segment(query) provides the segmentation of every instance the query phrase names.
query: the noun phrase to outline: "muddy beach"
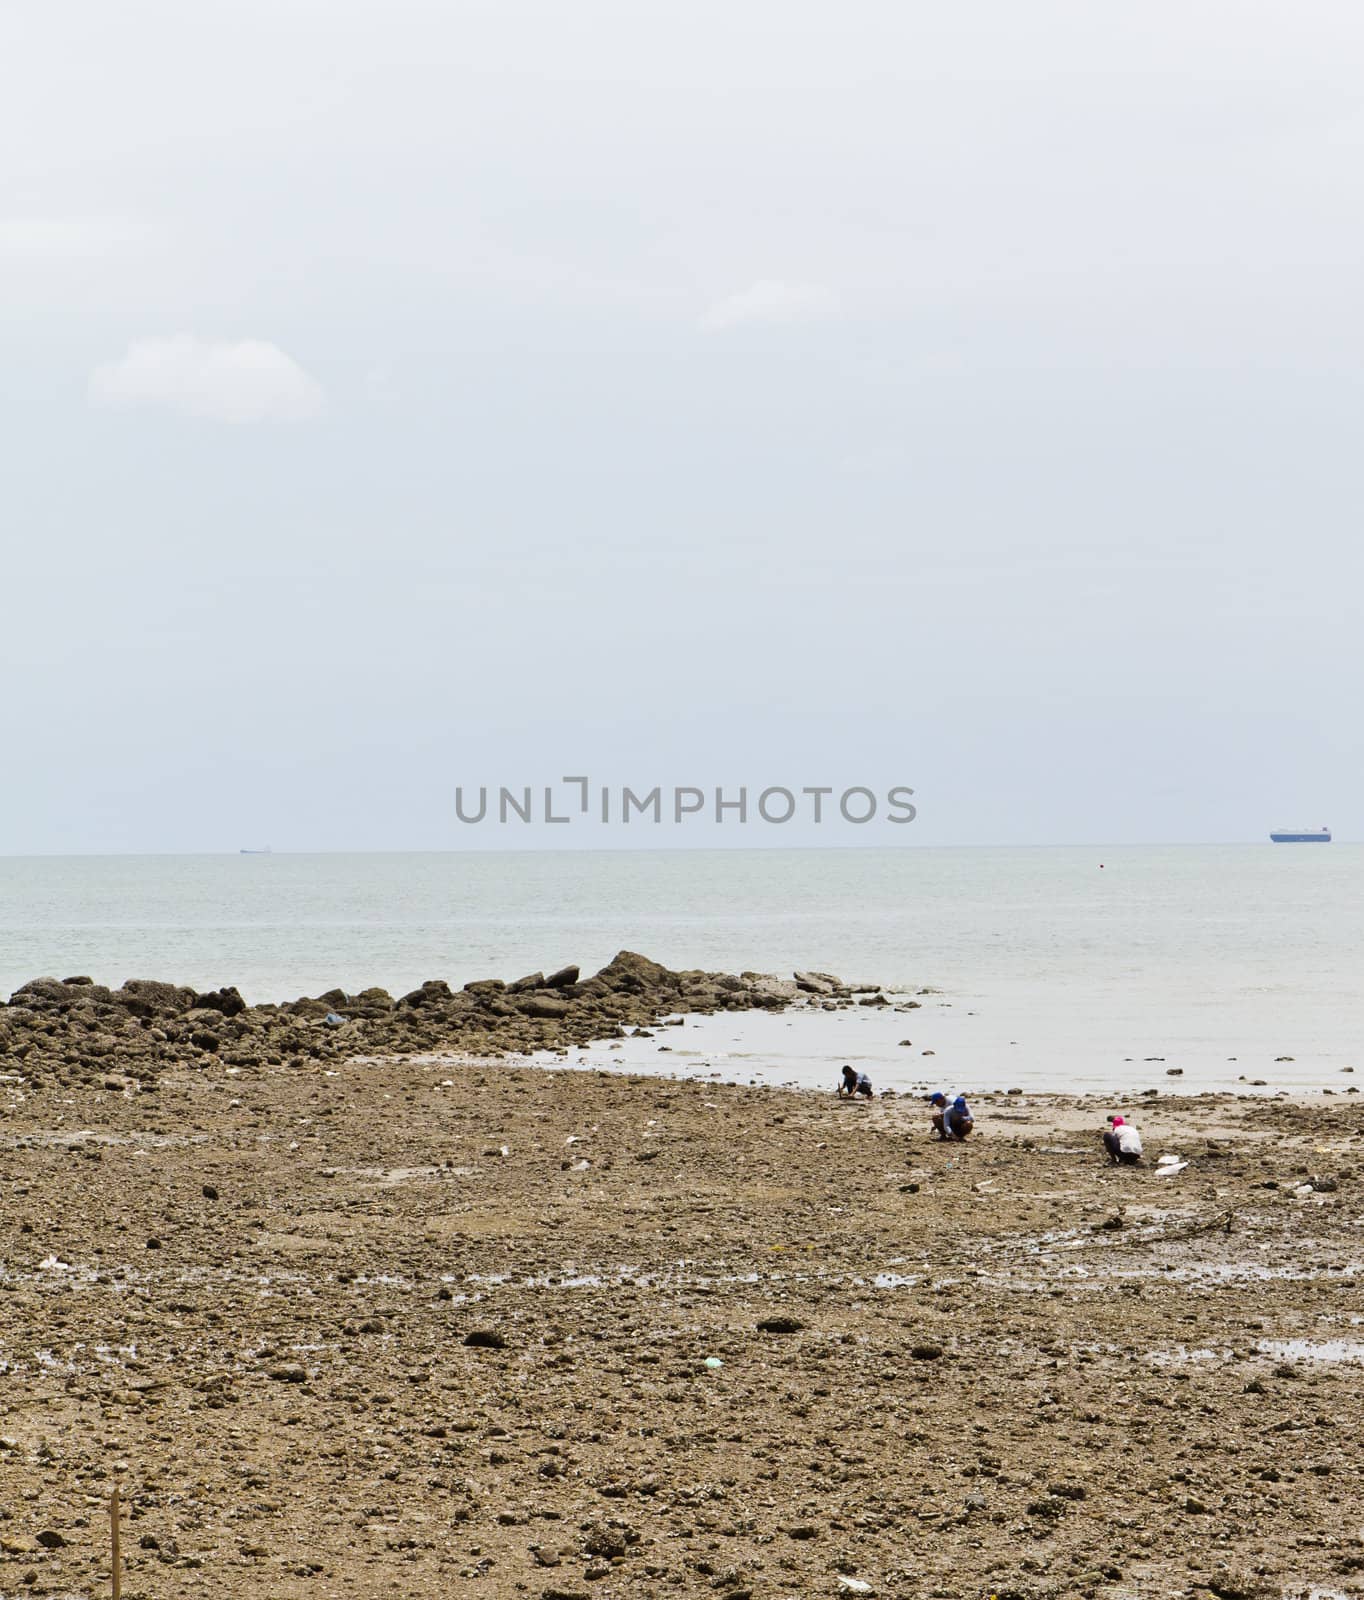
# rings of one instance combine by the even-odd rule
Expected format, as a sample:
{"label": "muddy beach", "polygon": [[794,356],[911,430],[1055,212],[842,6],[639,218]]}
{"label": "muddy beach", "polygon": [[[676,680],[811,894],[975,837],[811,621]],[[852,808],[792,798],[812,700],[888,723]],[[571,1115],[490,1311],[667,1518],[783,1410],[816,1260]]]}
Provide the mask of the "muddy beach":
{"label": "muddy beach", "polygon": [[1215,1595],[1225,1600],[1364,1589],[1364,1516],[1359,1507],[1364,1364],[1360,1180],[1364,1117],[1228,1096],[1136,1107],[1151,1159],[1168,1149],[1189,1162],[1175,1177],[1106,1166],[1096,1133],[1111,1105],[999,1095],[977,1101],[979,1139],[962,1148],[928,1140],[923,1105],[900,1097],[847,1106],[827,1095],[437,1059],[162,1070],[154,1087],[0,1087],[0,1594],[108,1594],[108,1494],[116,1480],[124,1497],[127,1596],[629,1595],[984,1597]]}

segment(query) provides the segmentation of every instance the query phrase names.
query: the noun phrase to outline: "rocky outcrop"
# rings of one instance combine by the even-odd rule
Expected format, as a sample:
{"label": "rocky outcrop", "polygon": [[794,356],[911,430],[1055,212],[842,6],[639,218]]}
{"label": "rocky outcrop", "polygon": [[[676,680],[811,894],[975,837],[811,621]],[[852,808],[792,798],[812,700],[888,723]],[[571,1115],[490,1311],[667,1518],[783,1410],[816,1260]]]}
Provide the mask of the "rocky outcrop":
{"label": "rocky outcrop", "polygon": [[149,980],[130,980],[116,991],[83,978],[37,978],[22,986],[0,1010],[0,1072],[19,1074],[30,1087],[87,1083],[115,1074],[150,1087],[163,1069],[217,1063],[239,1069],[300,1066],[305,1060],[447,1051],[497,1055],[557,1049],[620,1036],[676,1015],[756,1008],[781,1009],[798,1001],[827,1007],[853,1004],[852,993],[827,974],[799,973],[790,981],[752,972],[737,975],[696,970],[674,971],[635,952],[623,951],[597,973],[584,979],[575,965],[546,976],[537,972],[508,983],[496,978],[472,981],[456,992],[445,979],[432,979],[394,1001],[382,988],[351,994],[338,988],[283,1004],[249,1006],[234,986],[205,991]]}

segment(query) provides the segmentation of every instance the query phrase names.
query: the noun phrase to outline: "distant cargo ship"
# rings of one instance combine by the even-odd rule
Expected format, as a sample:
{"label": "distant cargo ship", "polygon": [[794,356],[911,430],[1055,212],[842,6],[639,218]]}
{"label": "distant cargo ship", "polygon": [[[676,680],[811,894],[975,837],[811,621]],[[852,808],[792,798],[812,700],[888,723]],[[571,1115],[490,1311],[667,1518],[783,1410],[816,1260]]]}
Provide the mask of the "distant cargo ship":
{"label": "distant cargo ship", "polygon": [[241,848],[240,853],[244,855],[268,855],[272,854],[272,850],[270,846],[266,846],[255,848]]}
{"label": "distant cargo ship", "polygon": [[1272,842],[1285,843],[1331,842],[1332,835],[1328,827],[1323,826],[1315,829],[1285,829],[1272,831],[1270,837]]}

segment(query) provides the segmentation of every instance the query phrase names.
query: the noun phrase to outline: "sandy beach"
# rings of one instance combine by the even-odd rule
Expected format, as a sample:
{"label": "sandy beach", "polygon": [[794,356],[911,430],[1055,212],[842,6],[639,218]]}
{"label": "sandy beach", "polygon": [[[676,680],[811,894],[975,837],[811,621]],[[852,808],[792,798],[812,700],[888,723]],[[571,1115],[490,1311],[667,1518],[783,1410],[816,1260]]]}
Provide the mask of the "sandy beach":
{"label": "sandy beach", "polygon": [[[832,1095],[472,1062],[328,1059],[249,1071],[168,1068],[143,1088],[1,1086],[0,1465],[0,1593],[108,1594],[110,1489],[124,1494],[125,1596],[302,1597],[473,1594],[555,1600],[633,1595],[967,1597],[1269,1597],[1360,1592],[1364,1559],[1356,1496],[1364,1417],[1359,1178],[1364,1116],[1246,1098],[1162,1098],[1149,1107],[1000,1095],[978,1101],[979,1137],[960,1147],[930,1141],[922,1103],[902,1097],[842,1105]],[[1113,1108],[1140,1119],[1149,1161],[1168,1150],[1189,1163],[1173,1177],[1106,1166],[1096,1131]]]}

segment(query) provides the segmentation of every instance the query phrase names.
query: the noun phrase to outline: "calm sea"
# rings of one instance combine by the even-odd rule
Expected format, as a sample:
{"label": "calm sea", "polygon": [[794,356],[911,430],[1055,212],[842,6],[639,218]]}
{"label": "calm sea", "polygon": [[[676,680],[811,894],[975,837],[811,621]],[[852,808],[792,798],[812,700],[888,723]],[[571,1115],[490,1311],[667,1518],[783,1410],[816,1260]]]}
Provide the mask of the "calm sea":
{"label": "calm sea", "polygon": [[672,1032],[669,1053],[652,1040],[608,1057],[634,1065],[825,1083],[834,1058],[864,1061],[884,1084],[977,1087],[1333,1088],[1342,1094],[1364,1079],[1364,845],[871,850],[0,858],[0,993],[33,976],[86,974],[112,985],[137,975],[206,986],[234,983],[253,1001],[379,984],[398,994],[433,976],[457,983],[577,963],[590,972],[627,947],[674,966],[779,972],[808,966],[905,990],[936,989],[917,1012],[712,1021]]}

